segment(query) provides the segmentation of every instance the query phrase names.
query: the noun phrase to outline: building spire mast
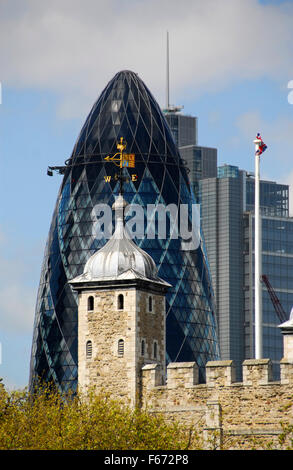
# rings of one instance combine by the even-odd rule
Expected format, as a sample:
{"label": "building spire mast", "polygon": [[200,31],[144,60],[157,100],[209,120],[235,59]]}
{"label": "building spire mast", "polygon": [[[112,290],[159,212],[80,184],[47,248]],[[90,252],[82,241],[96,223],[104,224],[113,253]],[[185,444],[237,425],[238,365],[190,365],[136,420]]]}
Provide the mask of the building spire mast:
{"label": "building spire mast", "polygon": [[168,113],[176,113],[182,110],[183,106],[175,106],[170,104],[170,74],[169,53],[169,33],[167,30],[166,54],[166,102],[166,106],[164,110],[163,108],[163,112]]}
{"label": "building spire mast", "polygon": [[169,109],[170,104],[169,93],[170,89],[169,82],[169,33],[167,30],[167,35],[166,54],[166,109]]}

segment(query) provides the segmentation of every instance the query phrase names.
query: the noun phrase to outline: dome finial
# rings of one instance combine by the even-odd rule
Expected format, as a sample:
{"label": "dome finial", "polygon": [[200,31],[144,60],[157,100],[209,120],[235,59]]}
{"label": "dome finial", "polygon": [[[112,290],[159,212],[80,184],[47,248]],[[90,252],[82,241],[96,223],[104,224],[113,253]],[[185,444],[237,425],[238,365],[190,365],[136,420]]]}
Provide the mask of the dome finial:
{"label": "dome finial", "polygon": [[123,196],[120,192],[118,196],[117,195],[115,201],[112,206],[112,210],[115,211],[115,230],[112,238],[121,239],[126,235],[128,235],[125,228],[124,211],[128,204],[127,203],[123,197]]}

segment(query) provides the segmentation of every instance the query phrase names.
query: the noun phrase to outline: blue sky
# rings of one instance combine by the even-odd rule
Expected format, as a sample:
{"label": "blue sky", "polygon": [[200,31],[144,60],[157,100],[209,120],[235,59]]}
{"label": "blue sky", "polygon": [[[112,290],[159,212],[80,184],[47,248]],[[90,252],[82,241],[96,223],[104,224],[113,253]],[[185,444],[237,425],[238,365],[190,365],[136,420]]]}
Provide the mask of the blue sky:
{"label": "blue sky", "polygon": [[8,387],[14,388],[27,386],[35,303],[44,248],[61,178],[56,175],[50,179],[46,174],[47,166],[62,164],[69,157],[85,118],[104,87],[116,72],[126,68],[136,71],[150,89],[161,106],[165,106],[165,68],[166,30],[170,38],[170,94],[172,104],[183,105],[185,113],[197,116],[199,124],[198,135],[200,145],[218,148],[218,164],[229,163],[250,171],[254,171],[253,142],[256,132],[260,132],[269,148],[262,159],[262,178],[290,184],[293,180],[293,105],[288,102],[288,84],[293,78],[293,1],[223,0],[66,0],[43,2],[36,0],[0,0],[0,81],[2,85],[2,103],[0,107],[0,168],[1,172],[0,263],[0,339],[2,353],[0,375]]}

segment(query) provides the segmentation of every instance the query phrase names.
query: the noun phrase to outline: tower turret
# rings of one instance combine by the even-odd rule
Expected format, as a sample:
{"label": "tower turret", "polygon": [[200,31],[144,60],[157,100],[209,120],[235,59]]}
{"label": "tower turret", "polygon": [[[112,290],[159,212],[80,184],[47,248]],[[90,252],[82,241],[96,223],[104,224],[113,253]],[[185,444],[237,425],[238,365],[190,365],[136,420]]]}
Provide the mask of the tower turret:
{"label": "tower turret", "polygon": [[107,243],[90,257],[85,265],[83,273],[69,282],[79,295],[78,312],[78,387],[82,390],[92,386],[110,393],[113,398],[121,399],[132,406],[136,405],[139,396],[141,368],[146,364],[155,362],[161,366],[162,382],[165,374],[166,329],[165,324],[165,294],[170,285],[158,277],[156,265],[151,257],[136,245],[129,235],[124,225],[123,215],[125,204],[123,197],[119,195],[112,208],[116,211],[116,225],[114,233]]}

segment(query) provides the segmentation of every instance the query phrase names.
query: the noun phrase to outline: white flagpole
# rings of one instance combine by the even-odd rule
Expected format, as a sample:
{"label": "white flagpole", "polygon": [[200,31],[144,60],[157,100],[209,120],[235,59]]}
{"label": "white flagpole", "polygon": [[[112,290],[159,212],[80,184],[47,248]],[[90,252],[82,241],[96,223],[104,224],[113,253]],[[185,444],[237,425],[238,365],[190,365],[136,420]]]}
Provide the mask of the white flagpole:
{"label": "white flagpole", "polygon": [[259,139],[254,139],[255,149],[255,358],[258,359],[262,358],[262,320],[262,289],[261,285],[262,263],[262,239],[261,226],[260,203],[260,156],[258,153],[259,147],[262,141]]}

